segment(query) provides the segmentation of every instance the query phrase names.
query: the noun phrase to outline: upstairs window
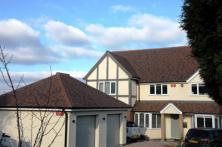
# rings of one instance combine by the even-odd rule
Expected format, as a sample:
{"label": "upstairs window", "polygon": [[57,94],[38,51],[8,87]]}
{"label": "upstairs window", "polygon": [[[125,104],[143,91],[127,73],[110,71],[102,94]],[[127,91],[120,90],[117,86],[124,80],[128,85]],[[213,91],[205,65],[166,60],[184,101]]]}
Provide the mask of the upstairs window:
{"label": "upstairs window", "polygon": [[206,89],[204,84],[191,84],[191,94],[194,95],[206,95],[207,93],[206,94]]}
{"label": "upstairs window", "polygon": [[103,82],[99,82],[98,89],[103,92],[107,94],[112,95],[116,94],[116,82],[112,81],[105,81]]}
{"label": "upstairs window", "polygon": [[150,94],[153,95],[164,95],[168,94],[168,91],[167,84],[151,84],[150,87]]}

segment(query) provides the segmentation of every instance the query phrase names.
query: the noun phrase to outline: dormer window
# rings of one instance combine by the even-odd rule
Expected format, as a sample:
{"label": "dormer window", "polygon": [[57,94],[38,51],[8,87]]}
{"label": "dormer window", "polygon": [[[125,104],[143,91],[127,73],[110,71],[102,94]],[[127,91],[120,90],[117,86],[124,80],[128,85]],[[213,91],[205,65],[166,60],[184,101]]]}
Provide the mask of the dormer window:
{"label": "dormer window", "polygon": [[110,95],[115,95],[116,93],[116,82],[114,81],[102,81],[104,82],[99,82],[98,89],[103,92]]}
{"label": "dormer window", "polygon": [[191,84],[191,94],[194,95],[206,95],[207,93],[206,94],[206,89],[204,84],[200,84],[199,83],[195,84]]}
{"label": "dormer window", "polygon": [[153,95],[167,95],[168,93],[167,84],[151,84],[150,87],[150,94]]}

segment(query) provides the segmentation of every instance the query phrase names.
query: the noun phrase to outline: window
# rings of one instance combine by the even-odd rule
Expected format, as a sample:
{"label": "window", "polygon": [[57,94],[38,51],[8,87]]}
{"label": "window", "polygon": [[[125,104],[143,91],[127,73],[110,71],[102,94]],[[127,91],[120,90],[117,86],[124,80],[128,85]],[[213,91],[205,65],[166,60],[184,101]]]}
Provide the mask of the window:
{"label": "window", "polygon": [[152,128],[160,128],[160,114],[152,114]]}
{"label": "window", "polygon": [[163,94],[167,94],[167,85],[162,85],[162,92]]}
{"label": "window", "polygon": [[204,118],[202,117],[197,117],[197,128],[204,128]]}
{"label": "window", "polygon": [[103,92],[104,91],[103,87],[104,89],[104,83],[99,83],[99,90]]}
{"label": "window", "polygon": [[138,125],[139,123],[139,113],[135,113],[134,117],[134,121],[137,126],[140,126]]}
{"label": "window", "polygon": [[111,82],[111,94],[115,94],[116,92],[116,83],[115,82]]}
{"label": "window", "polygon": [[215,117],[215,128],[220,128],[220,124],[219,120],[220,118],[219,117]]}
{"label": "window", "polygon": [[113,81],[109,82],[111,81],[107,81],[103,82],[99,82],[99,84],[98,89],[103,92],[107,94],[113,95],[116,94],[116,82]]}
{"label": "window", "polygon": [[134,119],[136,124],[140,127],[149,128],[159,128],[161,127],[161,123],[160,114],[144,113],[135,113],[135,119]]}
{"label": "window", "polygon": [[198,92],[197,88],[197,84],[192,84],[192,94],[197,94],[197,90]]}
{"label": "window", "polygon": [[156,84],[156,94],[159,95],[161,94],[161,84]]}
{"label": "window", "polygon": [[139,117],[140,115],[140,119],[138,120],[140,120],[139,127],[144,127],[144,114],[142,113],[140,113]]}
{"label": "window", "polygon": [[150,85],[150,94],[155,94],[155,85]]}
{"label": "window", "polygon": [[191,87],[191,93],[194,95],[206,95],[206,89],[204,84],[192,84]]}
{"label": "window", "polygon": [[199,95],[205,95],[206,93],[206,89],[204,84],[199,84]]}
{"label": "window", "polygon": [[164,95],[168,94],[167,84],[151,84],[150,87],[150,94],[153,95]]}
{"label": "window", "polygon": [[149,128],[149,114],[147,114],[149,113],[145,114],[145,127]]}
{"label": "window", "polygon": [[211,118],[207,117],[205,119],[205,127],[208,128],[212,128],[213,127],[212,124],[212,118],[210,117]]}
{"label": "window", "polygon": [[110,82],[105,82],[105,92],[106,94],[110,94]]}
{"label": "window", "polygon": [[196,115],[196,119],[195,124],[197,125],[194,125],[198,128],[209,128],[218,127],[216,126],[217,124],[214,120],[215,125],[213,127],[213,121],[214,117],[210,115]]}

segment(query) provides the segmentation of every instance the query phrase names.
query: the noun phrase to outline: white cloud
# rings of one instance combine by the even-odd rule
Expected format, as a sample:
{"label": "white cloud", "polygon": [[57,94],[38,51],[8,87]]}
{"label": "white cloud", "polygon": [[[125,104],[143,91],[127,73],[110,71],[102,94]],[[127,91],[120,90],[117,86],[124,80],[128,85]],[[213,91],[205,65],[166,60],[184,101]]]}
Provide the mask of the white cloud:
{"label": "white cloud", "polygon": [[177,44],[179,43],[184,44],[186,41],[186,37],[185,32],[180,29],[179,27],[179,23],[170,19],[162,17],[152,15],[148,14],[142,14],[138,15],[134,15],[129,19],[129,23],[127,26],[123,27],[106,27],[99,24],[91,24],[87,26],[85,30],[91,35],[93,41],[104,46],[112,49],[117,48],[122,48],[129,47],[129,45],[133,45],[133,47],[138,46],[135,44],[143,44],[145,48],[146,47],[147,47],[151,44],[163,44],[167,45],[172,44]]}
{"label": "white cloud", "polygon": [[49,48],[43,45],[40,40],[39,36],[39,32],[33,29],[29,26],[27,24],[15,19],[7,19],[9,20],[4,20],[0,21],[0,44],[5,47],[5,51],[9,54],[13,56],[13,61],[14,63],[23,64],[27,64],[46,63],[56,62],[60,59],[60,55],[54,52]]}
{"label": "white cloud", "polygon": [[[151,46],[168,46],[173,44],[182,45],[187,43],[185,32],[179,28],[179,23],[168,18],[147,14],[137,14],[130,17],[126,26],[113,26],[107,27],[100,24],[90,24],[86,26],[84,30],[71,26],[59,21],[49,20],[42,25],[45,31],[43,32],[37,31],[26,23],[16,19],[0,20],[0,44],[5,46],[7,52],[13,55],[13,62],[19,64],[40,64],[60,62],[73,58],[99,58],[102,54],[101,50],[107,49],[111,50],[125,48],[129,49],[142,48],[147,48]],[[116,8],[122,8],[118,4]],[[43,45],[42,41],[46,42]]]}
{"label": "white cloud", "polygon": [[[47,44],[43,44],[40,39],[40,35],[45,36],[45,34],[42,34],[34,29],[30,26],[23,22],[16,19],[10,19],[6,20],[0,20],[0,45],[5,46],[5,50],[8,54],[13,56],[12,62],[18,64],[25,64],[25,65],[53,63],[60,62],[75,57],[82,58],[89,57],[93,58],[98,56],[99,52],[91,49],[89,42],[86,35],[80,30],[74,28],[74,27],[66,25],[60,22],[52,21],[48,21],[45,26],[48,30],[51,36],[57,37],[57,41],[60,42],[51,45]],[[62,41],[67,44],[65,45],[70,44],[70,46],[63,45],[63,48],[54,48],[61,45]],[[75,46],[71,46],[72,42],[78,45],[82,45],[81,47]]]}
{"label": "white cloud", "polygon": [[55,21],[51,20],[52,21],[48,21],[44,26],[45,30],[47,34],[47,36],[56,41],[65,45],[78,46],[84,46],[89,44],[89,41],[87,36],[84,32],[77,28],[63,23],[59,21]]}
{"label": "white cloud", "polygon": [[130,6],[126,5],[120,5],[122,4],[118,5],[113,5],[111,8],[113,12],[128,12],[133,10],[134,9]]}
{"label": "white cloud", "polygon": [[[26,24],[18,20],[14,19],[7,19],[9,20],[4,20],[0,21],[0,37],[1,43],[8,44],[6,45],[11,47],[18,46],[31,46],[35,45],[39,46],[40,44],[39,39],[38,41],[39,32],[38,32],[34,30]],[[12,39],[13,37],[13,41]]]}
{"label": "white cloud", "polygon": [[80,57],[89,58],[97,58],[102,57],[100,56],[104,53],[100,51],[99,51],[89,48],[87,49],[83,47],[76,47],[68,46],[58,45],[53,47],[56,52],[60,52],[64,58],[82,58]]}

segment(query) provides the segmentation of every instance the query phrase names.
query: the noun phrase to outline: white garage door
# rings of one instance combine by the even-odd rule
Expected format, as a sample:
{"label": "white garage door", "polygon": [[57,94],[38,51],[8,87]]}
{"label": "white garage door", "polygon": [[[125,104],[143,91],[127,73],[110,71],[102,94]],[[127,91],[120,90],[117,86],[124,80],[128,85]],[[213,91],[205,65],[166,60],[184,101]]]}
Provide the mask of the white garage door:
{"label": "white garage door", "polygon": [[77,118],[76,135],[76,147],[95,147],[95,133],[96,121],[96,117],[94,116],[78,116]]}
{"label": "white garage door", "polygon": [[108,115],[107,122],[107,147],[117,147],[119,146],[119,142],[120,126],[120,115]]}

